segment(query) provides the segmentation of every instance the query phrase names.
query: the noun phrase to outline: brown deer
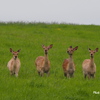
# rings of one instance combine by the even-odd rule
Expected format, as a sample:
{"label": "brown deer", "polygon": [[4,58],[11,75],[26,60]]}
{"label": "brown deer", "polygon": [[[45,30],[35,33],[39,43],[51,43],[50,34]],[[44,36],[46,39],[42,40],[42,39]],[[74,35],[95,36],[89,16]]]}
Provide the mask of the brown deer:
{"label": "brown deer", "polygon": [[94,62],[94,56],[95,52],[98,52],[98,48],[95,49],[95,50],[91,50],[89,47],[90,57],[90,59],[85,59],[82,64],[83,72],[85,80],[88,75],[88,79],[92,78],[90,77],[94,78],[95,77],[96,69],[96,64]]}
{"label": "brown deer", "polygon": [[65,77],[69,78],[74,76],[73,73],[74,75],[75,68],[75,64],[74,64],[72,56],[73,56],[73,52],[78,49],[78,46],[77,46],[74,48],[71,47],[73,46],[70,46],[67,51],[68,55],[69,53],[69,58],[64,60],[62,67],[63,67],[64,75]]}
{"label": "brown deer", "polygon": [[20,63],[21,65],[19,58],[18,59],[18,54],[20,51],[21,50],[16,51],[16,52],[11,49],[13,48],[10,48],[10,51],[13,55],[12,59],[8,62],[7,66],[9,70],[11,75],[14,75],[14,73],[17,78],[18,75],[19,69],[20,67]]}
{"label": "brown deer", "polygon": [[48,73],[46,74],[49,75],[50,67],[50,62],[48,58],[48,51],[51,47],[52,48],[53,45],[51,44],[52,45],[45,47],[47,46],[42,45],[43,50],[44,48],[44,54],[45,52],[44,56],[40,56],[36,58],[35,63],[38,73],[40,76],[43,76],[44,73]]}

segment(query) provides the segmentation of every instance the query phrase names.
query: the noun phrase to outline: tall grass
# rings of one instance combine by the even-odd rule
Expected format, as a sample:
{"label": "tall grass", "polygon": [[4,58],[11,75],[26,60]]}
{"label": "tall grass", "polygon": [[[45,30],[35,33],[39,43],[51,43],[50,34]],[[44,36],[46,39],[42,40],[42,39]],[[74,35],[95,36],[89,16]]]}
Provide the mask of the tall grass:
{"label": "tall grass", "polygon": [[[0,23],[0,81],[0,100],[33,100],[31,99],[38,100],[90,100],[99,100],[100,96],[100,94],[93,94],[93,91],[100,91],[99,87],[100,83],[100,66],[99,68],[100,63],[99,58],[100,54],[98,51],[95,55],[95,62],[97,66],[96,78],[94,79],[88,80],[83,78],[82,69],[82,63],[84,59],[89,58],[90,58],[88,50],[88,48],[94,49],[98,47],[99,49],[100,47],[100,26],[90,25],[78,25],[56,24],[34,23],[27,23],[29,24],[21,23]],[[53,44],[53,48],[49,50],[49,58],[51,62],[50,76],[48,78],[45,74],[44,77],[40,77],[37,72],[36,69],[34,62],[37,56],[41,56],[45,54],[42,48],[42,44],[47,45]],[[74,61],[76,65],[75,77],[70,79],[65,78],[63,74],[62,65],[64,59],[68,58],[68,53],[67,55],[66,51],[69,46],[79,46],[78,50],[73,54]],[[21,66],[18,78],[14,77],[15,76],[10,76],[10,72],[8,70],[6,66],[8,61],[11,59],[12,55],[9,50],[9,48],[13,48],[14,52],[21,48],[21,52],[19,53],[19,57],[21,61]]]}

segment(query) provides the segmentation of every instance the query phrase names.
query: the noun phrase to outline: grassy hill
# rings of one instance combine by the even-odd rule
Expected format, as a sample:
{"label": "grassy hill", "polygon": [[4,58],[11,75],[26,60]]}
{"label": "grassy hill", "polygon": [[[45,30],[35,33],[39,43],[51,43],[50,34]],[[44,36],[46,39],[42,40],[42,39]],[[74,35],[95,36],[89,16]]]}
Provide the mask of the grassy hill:
{"label": "grassy hill", "polygon": [[[82,63],[84,59],[90,58],[90,55],[88,51],[88,48],[94,49],[98,47],[100,50],[100,26],[90,25],[78,25],[56,24],[34,23],[27,23],[29,24],[21,23],[0,23],[0,100],[99,100],[100,98],[100,94],[93,94],[93,90],[94,91],[100,92],[100,71],[100,61],[99,56],[100,58],[100,54],[99,50],[94,56],[96,65],[97,65],[97,70],[95,79],[88,80],[83,78],[82,67]],[[48,77],[47,78],[46,74],[42,77],[39,76],[36,70],[36,68],[34,62],[37,56],[43,56],[44,54],[42,47],[43,44],[47,46],[51,44],[53,44],[53,48],[49,50],[49,59],[51,62],[50,76]],[[73,47],[77,46],[79,47],[77,51],[76,50],[73,56],[76,66],[76,70],[74,76],[76,77],[69,79],[68,79],[63,75],[62,64],[64,60],[64,59],[69,57],[66,51],[69,46],[73,46]],[[10,53],[9,48],[11,48],[15,51],[21,49],[21,52],[19,53],[19,57],[21,61],[21,67],[20,69],[18,79],[14,76],[10,76],[10,73],[7,67],[7,62],[12,58],[12,54]]]}

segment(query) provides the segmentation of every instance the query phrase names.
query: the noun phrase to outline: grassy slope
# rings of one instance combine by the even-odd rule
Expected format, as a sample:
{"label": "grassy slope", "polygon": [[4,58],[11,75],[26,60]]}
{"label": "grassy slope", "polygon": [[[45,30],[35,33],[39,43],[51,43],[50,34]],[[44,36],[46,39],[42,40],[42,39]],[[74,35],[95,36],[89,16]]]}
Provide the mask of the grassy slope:
{"label": "grassy slope", "polygon": [[[39,100],[86,100],[88,97],[88,100],[92,99],[99,100],[100,96],[100,93],[99,95],[93,94],[93,91],[100,91],[99,87],[100,81],[100,75],[99,71],[100,69],[99,52],[95,54],[95,62],[97,66],[97,69],[96,78],[91,80],[84,80],[83,77],[81,65],[84,59],[89,58],[89,55],[88,48],[95,49],[96,47],[100,48],[100,26],[96,26],[92,25],[88,26],[82,25],[69,25],[59,24],[61,25],[55,24],[40,24],[42,23],[36,24],[22,24],[24,23],[5,24],[1,23],[0,26],[0,79],[0,96],[1,100],[32,100],[30,99]],[[38,76],[34,63],[35,60],[37,56],[44,55],[43,53],[42,44],[46,45],[53,44],[53,48],[49,50],[49,58],[51,62],[51,66],[50,75],[48,78],[45,74],[44,77],[42,77]],[[67,79],[63,76],[62,63],[64,59],[68,57],[66,50],[71,44],[74,48],[75,46],[79,46],[79,48],[74,54],[74,58],[73,56],[76,66],[76,68],[75,77],[71,79]],[[6,66],[12,55],[9,51],[9,48],[13,48],[15,50],[21,49],[21,52],[19,53],[19,57],[21,61],[21,66],[19,74],[19,77],[17,78],[13,76],[11,77],[8,70]]]}

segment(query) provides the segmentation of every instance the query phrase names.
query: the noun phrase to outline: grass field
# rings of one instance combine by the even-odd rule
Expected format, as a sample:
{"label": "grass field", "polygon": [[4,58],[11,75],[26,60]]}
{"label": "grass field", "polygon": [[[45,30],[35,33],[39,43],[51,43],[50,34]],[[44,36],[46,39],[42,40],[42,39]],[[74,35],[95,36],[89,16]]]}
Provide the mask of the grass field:
{"label": "grass field", "polygon": [[[97,65],[97,70],[95,79],[88,80],[83,78],[82,67],[82,63],[84,59],[90,58],[89,51],[88,53],[88,48],[94,49],[98,47],[100,50],[100,26],[90,25],[78,25],[56,24],[34,23],[24,24],[26,23],[0,23],[0,100],[99,100],[100,98],[100,93],[98,94],[94,94],[93,91],[100,92],[100,54],[99,50],[94,56],[96,65]],[[51,44],[53,44],[53,48],[49,50],[49,59],[51,62],[50,76],[48,77],[47,78],[46,74],[42,77],[39,76],[36,70],[36,68],[34,62],[37,56],[41,56],[44,55],[44,50],[43,52],[42,46],[43,44],[47,46]],[[74,76],[76,77],[69,79],[65,78],[63,74],[62,65],[64,59],[69,57],[66,51],[69,46],[73,46],[73,47],[77,46],[79,47],[77,51],[76,50],[73,56],[74,60],[74,61],[76,65],[76,70]],[[11,48],[15,51],[21,49],[21,52],[19,53],[19,57],[21,61],[21,67],[20,69],[18,79],[14,76],[10,76],[10,72],[6,66],[8,61],[11,59],[12,55],[9,50],[9,48]]]}

